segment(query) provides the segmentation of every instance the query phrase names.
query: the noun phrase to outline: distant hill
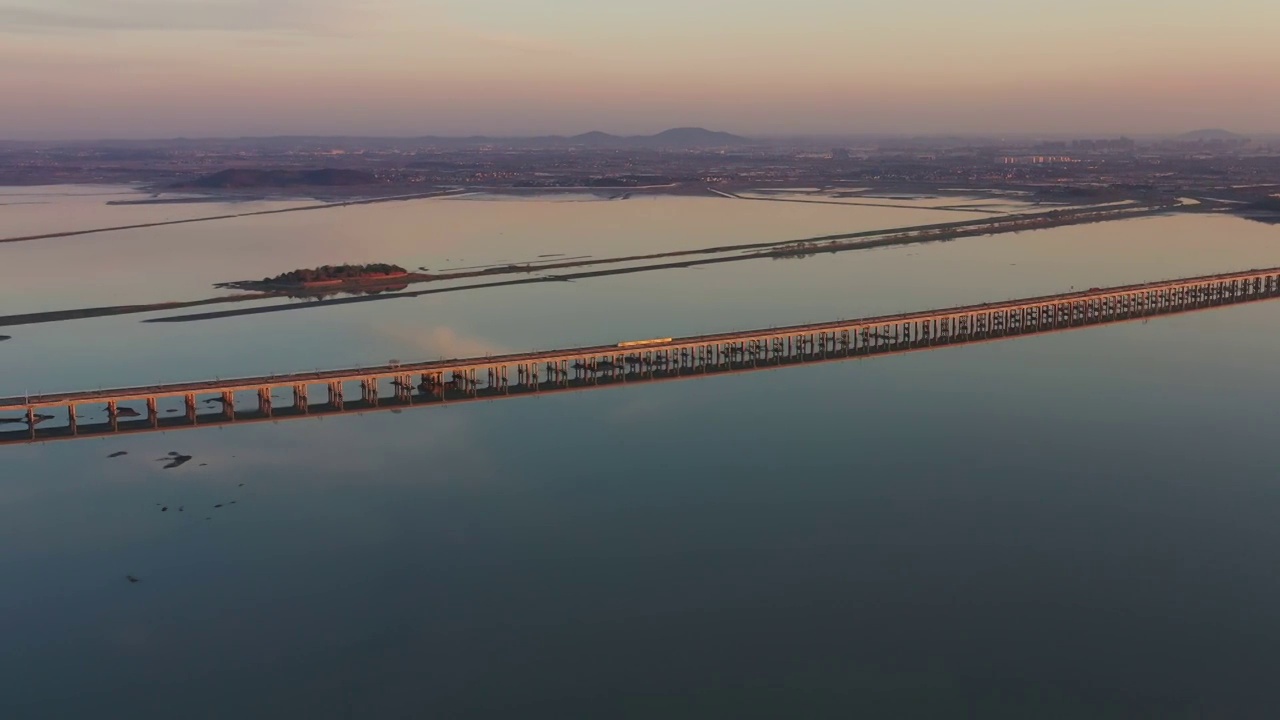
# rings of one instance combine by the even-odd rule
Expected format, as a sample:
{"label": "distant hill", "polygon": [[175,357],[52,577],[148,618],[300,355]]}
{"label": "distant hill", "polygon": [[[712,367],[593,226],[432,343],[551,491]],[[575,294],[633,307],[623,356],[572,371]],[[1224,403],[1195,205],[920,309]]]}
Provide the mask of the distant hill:
{"label": "distant hill", "polygon": [[220,138],[182,138],[147,140],[106,140],[57,143],[62,147],[139,149],[148,148],[171,150],[199,148],[204,149],[257,151],[357,149],[372,150],[385,150],[426,147],[448,149],[467,149],[486,146],[532,149],[548,149],[578,147],[629,149],[674,149],[719,148],[762,144],[762,140],[745,138],[730,133],[695,127],[681,127],[667,130],[655,135],[624,136],[597,131],[570,136],[556,135],[534,136],[427,136],[405,137],[335,136],[279,136]]}
{"label": "distant hill", "polygon": [[672,128],[654,135],[620,136],[598,131],[590,132],[566,138],[553,137],[498,140],[499,142],[558,144],[562,143],[574,146],[605,148],[618,148],[687,149],[732,147],[752,144],[751,140],[730,133],[695,127]]}
{"label": "distant hill", "polygon": [[701,147],[725,147],[746,145],[751,142],[747,139],[730,133],[719,131],[713,131],[696,127],[683,127],[666,130],[647,139],[649,143],[655,146],[680,147],[688,148]]}
{"label": "distant hill", "polygon": [[1193,131],[1177,136],[1176,140],[1189,141],[1214,141],[1237,140],[1244,140],[1248,137],[1224,129],[1216,128]]}
{"label": "distant hill", "polygon": [[362,171],[342,169],[286,170],[229,169],[214,174],[201,177],[186,184],[190,187],[213,189],[312,187],[355,186],[377,184],[377,179],[372,175]]}
{"label": "distant hill", "polygon": [[527,148],[552,148],[585,147],[601,149],[689,149],[733,147],[754,144],[752,140],[729,133],[692,127],[670,129],[654,135],[621,136],[600,131],[594,131],[566,137],[557,135],[526,137],[490,137],[486,136],[456,137],[427,136],[412,139],[425,145],[456,148],[486,145]]}
{"label": "distant hill", "polygon": [[585,146],[616,146],[624,142],[626,138],[599,131],[594,131],[566,138],[569,144]]}

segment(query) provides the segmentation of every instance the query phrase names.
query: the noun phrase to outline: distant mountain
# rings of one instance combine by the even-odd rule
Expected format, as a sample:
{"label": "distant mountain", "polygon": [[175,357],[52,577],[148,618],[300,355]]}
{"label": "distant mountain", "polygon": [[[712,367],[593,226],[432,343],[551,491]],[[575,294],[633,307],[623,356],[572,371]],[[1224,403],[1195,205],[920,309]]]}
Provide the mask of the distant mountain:
{"label": "distant mountain", "polygon": [[626,141],[625,138],[600,131],[593,131],[567,138],[567,142],[572,145],[595,146],[616,146]]}
{"label": "distant mountain", "polygon": [[560,136],[514,137],[424,137],[414,139],[423,144],[446,147],[472,147],[480,145],[494,145],[525,148],[548,148],[587,147],[601,149],[690,149],[732,147],[753,144],[752,140],[729,133],[692,127],[670,129],[654,135],[621,136],[599,131],[593,131],[568,137]]}
{"label": "distant mountain", "polygon": [[1224,129],[1214,128],[1197,130],[1177,136],[1176,140],[1187,141],[1211,141],[1244,140],[1248,137]]}
{"label": "distant mountain", "polygon": [[186,185],[190,187],[213,189],[311,187],[354,186],[377,184],[377,179],[369,173],[345,169],[290,170],[230,169],[198,178]]}
{"label": "distant mountain", "polygon": [[696,127],[681,127],[667,130],[647,138],[633,138],[637,140],[643,140],[646,144],[657,146],[689,148],[700,147],[723,147],[744,145],[751,143],[747,139],[727,132],[713,131]]}
{"label": "distant mountain", "polygon": [[542,143],[546,145],[560,145],[625,149],[630,148],[673,149],[718,148],[752,144],[751,140],[729,133],[694,127],[672,128],[654,135],[620,136],[598,131],[594,131],[566,138],[553,137],[498,140],[496,141],[525,144]]}
{"label": "distant mountain", "polygon": [[346,149],[383,150],[420,148],[467,149],[488,146],[529,149],[548,149],[578,147],[625,149],[676,149],[719,148],[762,144],[761,140],[753,140],[728,133],[693,127],[672,128],[655,135],[622,136],[599,131],[594,131],[568,137],[560,135],[534,136],[427,136],[405,137],[335,136],[276,136],[221,138],[180,138],[145,140],[105,140],[53,143],[54,146],[92,149],[111,148],[135,150],[145,148],[172,150],[201,148],[205,149],[266,151]]}

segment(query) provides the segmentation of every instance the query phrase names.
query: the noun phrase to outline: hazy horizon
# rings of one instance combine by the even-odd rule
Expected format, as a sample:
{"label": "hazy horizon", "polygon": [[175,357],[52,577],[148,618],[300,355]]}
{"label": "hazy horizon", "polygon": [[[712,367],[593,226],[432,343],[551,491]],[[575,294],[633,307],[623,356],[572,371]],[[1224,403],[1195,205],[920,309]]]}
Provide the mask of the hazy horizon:
{"label": "hazy horizon", "polygon": [[1280,50],[1269,34],[1280,22],[1280,4],[1264,0],[1228,0],[1222,4],[1143,0],[1117,6],[1097,0],[1048,5],[1011,0],[920,0],[904,3],[798,0],[785,7],[718,0],[683,3],[669,0],[614,6],[580,0],[462,2],[451,0],[120,0],[107,9],[94,0],[0,0],[0,95],[0,140],[219,138],[284,135],[409,137],[570,135],[596,130],[622,135],[652,134],[671,127],[698,126],[747,136],[934,135],[1162,135],[1216,127],[1247,135],[1280,135]]}
{"label": "hazy horizon", "polygon": [[229,142],[243,140],[309,139],[405,141],[427,138],[463,141],[473,138],[501,140],[536,140],[542,138],[570,139],[577,136],[598,132],[625,140],[629,138],[649,138],[668,130],[694,129],[728,133],[745,139],[764,142],[777,141],[849,142],[882,140],[950,139],[965,140],[1028,140],[1044,141],[1086,139],[1128,138],[1142,140],[1172,139],[1201,132],[1227,131],[1242,138],[1266,141],[1280,139],[1280,132],[1239,132],[1230,128],[1194,128],[1184,131],[1153,133],[1119,131],[1086,133],[1046,133],[1027,131],[997,133],[967,132],[928,132],[920,133],[898,132],[792,133],[737,133],[717,127],[679,126],[662,128],[653,132],[616,133],[598,128],[583,132],[517,133],[498,135],[480,133],[458,134],[424,133],[409,135],[389,135],[354,133],[313,134],[297,133],[278,133],[258,135],[209,135],[68,137],[31,139],[0,137],[0,143],[50,144],[106,143]]}

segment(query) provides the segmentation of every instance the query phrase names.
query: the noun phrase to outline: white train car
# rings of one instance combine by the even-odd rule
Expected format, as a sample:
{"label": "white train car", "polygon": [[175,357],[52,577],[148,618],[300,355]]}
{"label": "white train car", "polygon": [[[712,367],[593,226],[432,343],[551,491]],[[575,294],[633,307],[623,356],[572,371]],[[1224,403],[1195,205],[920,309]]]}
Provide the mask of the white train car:
{"label": "white train car", "polygon": [[616,347],[623,348],[629,348],[646,346],[651,345],[666,344],[672,342],[673,338],[658,338],[656,339],[639,340],[619,342]]}

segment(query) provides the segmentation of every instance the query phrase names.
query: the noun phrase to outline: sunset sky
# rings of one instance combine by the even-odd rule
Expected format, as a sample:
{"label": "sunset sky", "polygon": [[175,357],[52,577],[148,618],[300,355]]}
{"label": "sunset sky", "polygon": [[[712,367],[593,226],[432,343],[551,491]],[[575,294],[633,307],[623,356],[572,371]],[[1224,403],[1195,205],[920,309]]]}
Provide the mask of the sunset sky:
{"label": "sunset sky", "polygon": [[1280,132],[1280,3],[1275,0],[847,0],[216,0],[0,0],[0,139],[317,134],[417,135],[574,133],[597,129],[621,133],[647,133],[678,125],[700,125],[746,134],[895,132],[1159,133],[1218,126],[1243,132]]}

